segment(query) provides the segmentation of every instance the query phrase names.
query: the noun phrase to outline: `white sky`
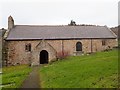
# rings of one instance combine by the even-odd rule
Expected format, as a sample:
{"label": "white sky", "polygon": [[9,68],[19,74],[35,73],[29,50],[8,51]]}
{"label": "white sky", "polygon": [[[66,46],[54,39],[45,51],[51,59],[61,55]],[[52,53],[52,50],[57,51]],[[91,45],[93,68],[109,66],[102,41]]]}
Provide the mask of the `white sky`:
{"label": "white sky", "polygon": [[70,21],[70,20],[74,20],[77,24],[88,24],[103,25],[101,26],[106,25],[109,27],[113,27],[118,25],[118,1],[120,0],[0,0],[0,28],[7,28],[8,21],[7,20],[9,15],[13,16],[15,24],[16,25],[55,25],[66,25],[71,22]]}

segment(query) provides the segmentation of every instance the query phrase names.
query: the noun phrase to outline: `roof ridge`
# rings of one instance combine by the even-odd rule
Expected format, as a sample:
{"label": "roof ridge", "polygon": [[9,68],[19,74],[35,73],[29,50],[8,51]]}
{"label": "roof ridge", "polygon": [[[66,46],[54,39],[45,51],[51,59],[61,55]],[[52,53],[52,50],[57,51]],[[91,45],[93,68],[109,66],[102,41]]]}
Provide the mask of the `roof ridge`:
{"label": "roof ridge", "polygon": [[17,26],[69,26],[67,25],[14,25]]}
{"label": "roof ridge", "polygon": [[83,27],[81,26],[86,27],[108,27],[106,26],[93,25],[81,25],[83,24],[74,26],[66,25],[14,25],[17,26],[27,26],[34,27],[38,27],[36,26],[43,27],[45,26],[48,27],[46,26],[51,27],[64,26],[73,27],[79,27],[79,26]]}

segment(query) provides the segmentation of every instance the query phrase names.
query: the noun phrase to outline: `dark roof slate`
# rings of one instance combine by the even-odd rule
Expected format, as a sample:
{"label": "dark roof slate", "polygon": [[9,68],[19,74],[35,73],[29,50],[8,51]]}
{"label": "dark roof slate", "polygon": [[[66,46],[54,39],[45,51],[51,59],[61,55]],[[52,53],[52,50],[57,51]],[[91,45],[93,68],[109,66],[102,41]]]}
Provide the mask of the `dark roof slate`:
{"label": "dark roof slate", "polygon": [[68,25],[64,26],[43,26],[27,25],[17,25],[12,29],[11,29],[8,35],[7,40],[22,40],[37,39],[75,39],[90,38],[116,38],[116,37],[112,31],[108,28],[105,26],[66,26]]}

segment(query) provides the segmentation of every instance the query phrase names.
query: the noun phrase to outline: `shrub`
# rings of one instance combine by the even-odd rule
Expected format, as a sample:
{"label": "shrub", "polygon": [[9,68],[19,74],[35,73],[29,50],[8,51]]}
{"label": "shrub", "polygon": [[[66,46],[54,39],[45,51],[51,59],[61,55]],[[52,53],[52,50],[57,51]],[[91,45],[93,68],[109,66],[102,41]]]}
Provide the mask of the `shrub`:
{"label": "shrub", "polygon": [[63,59],[69,56],[69,52],[67,51],[62,51],[57,53],[57,58],[59,59]]}

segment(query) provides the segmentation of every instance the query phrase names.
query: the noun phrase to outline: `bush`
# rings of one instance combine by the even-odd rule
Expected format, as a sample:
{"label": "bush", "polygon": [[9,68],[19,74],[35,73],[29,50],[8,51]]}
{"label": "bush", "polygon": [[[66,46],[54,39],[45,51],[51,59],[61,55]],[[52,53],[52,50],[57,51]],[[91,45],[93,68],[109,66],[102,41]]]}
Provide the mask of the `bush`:
{"label": "bush", "polygon": [[69,52],[67,51],[62,51],[57,53],[57,58],[59,59],[63,59],[69,56]]}

